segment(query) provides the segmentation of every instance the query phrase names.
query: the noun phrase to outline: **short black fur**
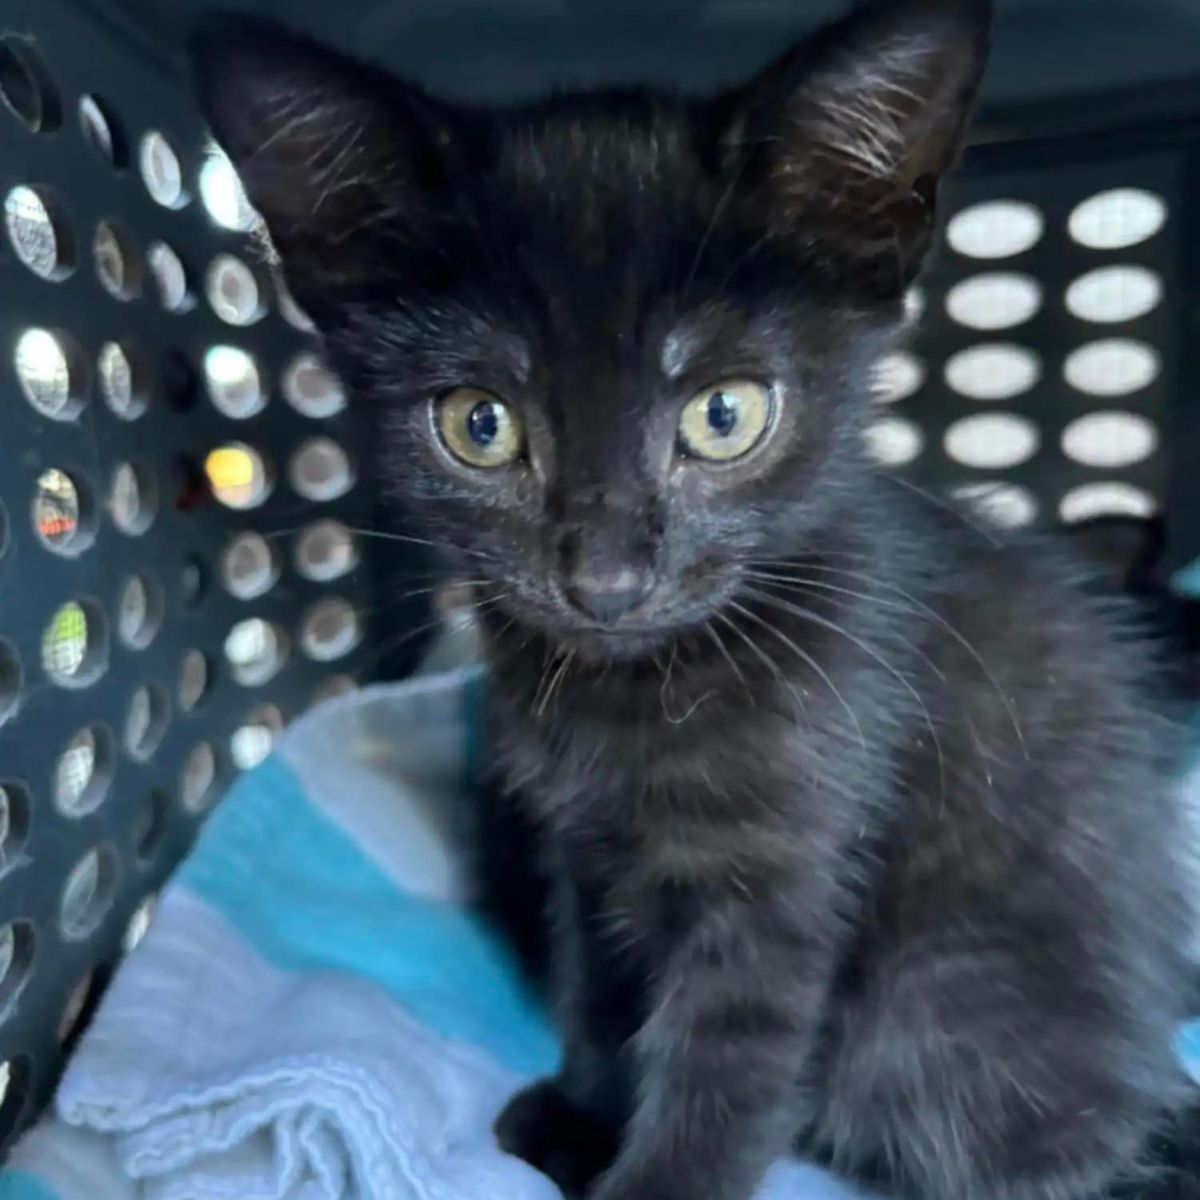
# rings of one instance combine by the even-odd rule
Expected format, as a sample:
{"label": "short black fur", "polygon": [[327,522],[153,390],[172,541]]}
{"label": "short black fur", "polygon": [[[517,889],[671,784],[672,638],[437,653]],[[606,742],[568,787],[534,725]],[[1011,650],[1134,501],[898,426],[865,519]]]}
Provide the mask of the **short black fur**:
{"label": "short black fur", "polygon": [[[1061,551],[1035,541],[1010,542],[871,466],[862,447],[876,361],[903,335],[903,294],[932,238],[938,179],[951,165],[984,62],[989,12],[985,0],[877,0],[782,59],[756,82],[705,105],[644,91],[560,96],[519,110],[464,110],[279,31],[240,25],[197,38],[200,91],[211,122],[265,219],[292,293],[315,321],[362,414],[377,418],[385,485],[403,505],[403,531],[433,540],[474,589],[491,664],[493,781],[537,848],[554,897],[554,970],[567,1050],[562,1074],[518,1097],[498,1125],[503,1144],[598,1200],[747,1200],[773,1158],[794,1146],[915,1200],[1080,1200],[1137,1171],[1148,1135],[1184,1094],[1170,1039],[1184,1002],[1185,909],[1179,809],[1169,781],[1175,746],[1139,645],[1117,635],[1123,611],[1079,588],[1077,568]],[[768,428],[744,456],[718,464],[684,452],[678,426],[685,404],[732,378],[770,398]],[[447,394],[481,388],[523,420],[524,452],[496,469],[467,465],[439,427]]]}

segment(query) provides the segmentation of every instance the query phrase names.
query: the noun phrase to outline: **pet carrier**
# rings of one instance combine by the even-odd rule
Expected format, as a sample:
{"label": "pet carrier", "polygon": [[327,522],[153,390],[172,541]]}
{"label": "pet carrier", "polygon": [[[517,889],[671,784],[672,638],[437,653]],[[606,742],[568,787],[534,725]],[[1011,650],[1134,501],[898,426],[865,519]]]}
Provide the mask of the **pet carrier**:
{"label": "pet carrier", "polygon": [[[364,451],[371,432],[324,368],[304,318],[260,264],[248,233],[254,221],[227,161],[207,143],[185,83],[179,39],[207,5],[198,0],[5,0],[0,25],[0,377],[0,1139],[7,1142],[37,1114],[112,968],[143,930],[154,894],[234,775],[262,759],[279,729],[313,701],[368,678],[399,674],[430,620],[425,599],[400,581],[420,568],[403,545],[362,536],[380,522]],[[1000,0],[994,59],[972,148],[946,196],[944,246],[910,298],[917,333],[911,350],[882,364],[883,396],[871,438],[876,455],[923,485],[973,496],[1000,525],[1050,524],[1109,513],[1164,515],[1172,570],[1200,556],[1200,358],[1195,297],[1200,270],[1200,12],[1179,0]],[[286,6],[289,22],[351,52],[373,55],[446,95],[493,99],[536,94],[551,84],[650,81],[701,91],[739,79],[842,5],[791,0],[512,0],[508,3],[296,3]]]}

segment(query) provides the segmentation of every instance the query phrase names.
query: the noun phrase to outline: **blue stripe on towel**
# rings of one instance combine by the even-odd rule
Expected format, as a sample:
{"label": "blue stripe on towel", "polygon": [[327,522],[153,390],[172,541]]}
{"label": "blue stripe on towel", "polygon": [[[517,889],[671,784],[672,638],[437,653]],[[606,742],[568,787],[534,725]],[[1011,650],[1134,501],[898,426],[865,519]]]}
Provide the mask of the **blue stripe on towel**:
{"label": "blue stripe on towel", "polygon": [[1171,582],[1176,591],[1193,598],[1200,599],[1200,557],[1174,574]]}
{"label": "blue stripe on towel", "polygon": [[20,1170],[6,1170],[0,1173],[0,1200],[58,1200],[57,1194],[51,1190],[37,1177]]}
{"label": "blue stripe on towel", "polygon": [[179,873],[178,881],[221,913],[266,960],[284,969],[345,972],[378,984],[430,1029],[482,1048],[514,1072],[537,1075],[554,1069],[558,1052],[552,1030],[533,998],[524,992],[500,945],[465,912],[403,893],[339,827],[311,804],[298,780],[285,764],[275,757],[241,778],[211,820],[200,845]]}

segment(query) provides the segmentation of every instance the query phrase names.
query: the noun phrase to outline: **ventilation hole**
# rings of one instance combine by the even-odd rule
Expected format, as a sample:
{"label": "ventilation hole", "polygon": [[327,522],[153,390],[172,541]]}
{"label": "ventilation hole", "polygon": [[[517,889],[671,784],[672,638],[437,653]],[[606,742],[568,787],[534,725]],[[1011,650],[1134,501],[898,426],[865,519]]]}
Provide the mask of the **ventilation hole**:
{"label": "ventilation hole", "polygon": [[1014,200],[995,200],[972,206],[957,213],[948,224],[946,237],[951,247],[963,256],[979,259],[998,259],[1011,257],[1029,250],[1041,239],[1046,224],[1039,209],[1025,202]]}
{"label": "ventilation hole", "polygon": [[945,452],[955,461],[974,468],[997,470],[1015,466],[1033,457],[1040,445],[1040,433],[1030,420],[1010,414],[983,414],[960,419],[947,429],[944,438]]}
{"label": "ventilation hole", "polygon": [[10,781],[2,781],[0,785],[0,876],[21,863],[24,849],[29,834],[32,809],[32,802],[29,792],[23,785]]}
{"label": "ventilation hole", "polygon": [[125,954],[130,954],[137,948],[144,939],[150,928],[157,906],[157,897],[152,896],[143,901],[135,911],[130,920],[122,939],[122,949]]}
{"label": "ventilation hole", "polygon": [[288,289],[282,277],[276,276],[275,281],[278,311],[287,323],[300,332],[307,334],[313,334],[317,331],[310,317],[301,309]]}
{"label": "ventilation hole", "polygon": [[358,562],[358,549],[350,531],[338,521],[322,520],[308,527],[297,540],[295,551],[295,564],[297,572],[304,577],[315,582],[328,582],[341,577],[353,570]]}
{"label": "ventilation hole", "polygon": [[19,998],[30,978],[35,949],[35,930],[29,922],[19,921],[0,926],[0,1021],[8,1019],[12,1014]]}
{"label": "ventilation hole", "polygon": [[190,608],[195,607],[203,598],[207,589],[208,577],[205,565],[199,558],[192,556],[185,561],[179,576],[180,595],[184,605]]}
{"label": "ventilation hole", "polygon": [[1098,396],[1116,396],[1128,394],[1148,387],[1160,373],[1160,358],[1156,351],[1144,343],[1128,339],[1115,338],[1092,342],[1074,351],[1067,357],[1064,367],[1064,374],[1068,383],[1079,391]]}
{"label": "ventilation hole", "polygon": [[63,687],[76,688],[88,686],[101,676],[107,665],[108,651],[106,628],[103,613],[92,601],[69,601],[57,609],[43,631],[41,647],[42,667],[53,682]]}
{"label": "ventilation hole", "polygon": [[138,536],[144,533],[154,521],[158,507],[158,489],[155,477],[142,466],[126,462],[119,465],[113,473],[108,506],[115,526],[122,532],[131,536]]}
{"label": "ventilation hole", "polygon": [[281,670],[286,657],[286,638],[278,627],[260,618],[251,618],[236,623],[227,635],[224,645],[224,652],[235,680],[243,686],[260,686],[270,681]]}
{"label": "ventilation hole", "polygon": [[1127,484],[1113,481],[1088,484],[1072,490],[1063,497],[1060,506],[1060,516],[1064,522],[1075,523],[1102,516],[1130,516],[1144,519],[1153,515],[1158,507],[1152,496],[1143,490]]}
{"label": "ventilation hole", "polygon": [[0,1064],[0,1143],[8,1144],[25,1121],[27,1108],[30,1100],[32,1087],[32,1070],[30,1057],[22,1055]]}
{"label": "ventilation hole", "polygon": [[193,649],[186,652],[181,663],[177,691],[177,697],[180,710],[185,714],[194,711],[204,698],[209,688],[210,673],[207,659],[201,651]]}
{"label": "ventilation hole", "polygon": [[170,720],[169,703],[161,688],[154,685],[142,685],[137,688],[132,696],[126,718],[124,733],[124,745],[126,750],[135,760],[143,762],[151,758],[160,745]]}
{"label": "ventilation hole", "polygon": [[338,674],[329,677],[320,684],[315,690],[312,697],[312,705],[318,705],[358,691],[358,684],[350,675]]}
{"label": "ventilation hole", "polygon": [[66,278],[74,268],[76,259],[73,233],[63,206],[47,190],[18,184],[10,190],[5,199],[5,220],[8,237],[17,259],[33,273],[46,280],[56,281]]}
{"label": "ventilation hole", "polygon": [[921,452],[924,442],[923,434],[916,424],[905,419],[893,417],[874,422],[866,431],[866,441],[868,454],[879,463],[891,466],[901,465],[913,461]]}
{"label": "ventilation hole", "polygon": [[259,533],[243,532],[234,537],[223,552],[221,563],[221,573],[225,589],[238,600],[255,600],[270,590],[279,578],[280,568],[277,555],[271,545]]}
{"label": "ventilation hole", "polygon": [[0,37],[0,97],[8,108],[34,132],[52,131],[61,125],[61,105],[52,80],[40,56],[34,49],[29,39],[12,35]]}
{"label": "ventilation hole", "polygon": [[142,137],[139,147],[139,169],[146,188],[152,199],[160,205],[172,209],[182,207],[188,198],[184,190],[182,170],[179,158],[172,146],[161,132],[151,130]]}
{"label": "ventilation hole", "polygon": [[976,399],[989,401],[1008,399],[1028,391],[1039,381],[1042,368],[1038,356],[1023,346],[1007,343],[995,343],[971,347],[957,353],[948,360],[945,367],[945,378],[948,385],[960,394]]}
{"label": "ventilation hole", "polygon": [[58,1022],[57,1031],[58,1041],[65,1046],[73,1043],[82,1032],[86,1021],[85,1012],[89,1007],[95,981],[94,972],[88,972],[75,986],[72,990]]}
{"label": "ventilation hole", "polygon": [[927,307],[927,299],[924,291],[919,285],[912,285],[905,294],[904,301],[905,320],[911,325],[917,325],[925,314]]}
{"label": "ventilation hole", "polygon": [[180,800],[185,811],[194,815],[204,812],[213,803],[217,789],[217,759],[212,746],[206,742],[201,742],[192,751],[185,762],[180,781]]}
{"label": "ventilation hole", "polygon": [[1158,431],[1153,423],[1138,415],[1120,412],[1101,412],[1087,415],[1077,419],[1067,426],[1062,435],[1062,451],[1070,458],[1084,465],[1099,468],[1119,468],[1129,466],[1148,458],[1158,447]]}
{"label": "ventilation hole", "polygon": [[56,808],[66,817],[77,819],[88,815],[100,807],[106,796],[112,780],[115,756],[112,738],[105,726],[92,725],[76,733],[58,757],[54,768],[53,795]]}
{"label": "ventilation hole", "polygon": [[951,318],[960,324],[977,330],[992,331],[1010,328],[1025,323],[1037,313],[1042,304],[1042,290],[1037,281],[1026,275],[1002,272],[978,275],[962,281],[951,288],[946,298],[946,309]]}
{"label": "ventilation hole", "polygon": [[152,643],[162,625],[164,606],[163,588],[155,582],[142,576],[135,576],[127,580],[120,594],[117,624],[119,638],[126,647],[133,650],[143,650]]}
{"label": "ventilation hole", "polygon": [[121,129],[108,112],[105,105],[94,95],[86,94],[80,97],[78,108],[80,127],[85,141],[102,160],[115,168],[124,169],[128,160],[127,149]]}
{"label": "ventilation hole", "polygon": [[83,409],[86,386],[86,369],[83,358],[74,341],[66,333],[38,328],[25,330],[16,344],[14,366],[21,388],[27,400],[41,415],[57,420],[74,420]]}
{"label": "ventilation hole", "polygon": [[1161,230],[1167,218],[1167,205],[1159,195],[1137,188],[1118,188],[1100,193],[1081,203],[1070,215],[1068,226],[1071,237],[1077,242],[1089,248],[1100,250],[1124,249],[1147,241]]}
{"label": "ventilation hole", "polygon": [[315,354],[306,351],[295,358],[284,374],[281,385],[284,397],[298,412],[307,417],[321,419],[332,417],[344,409],[346,402],[345,395],[340,383]]}
{"label": "ventilation hole", "polygon": [[20,703],[23,680],[23,672],[20,657],[15,647],[7,639],[0,638],[0,727],[16,715]]}
{"label": "ventilation hole", "polygon": [[876,375],[878,386],[878,398],[885,403],[893,403],[911,396],[921,388],[925,378],[925,369],[920,360],[913,354],[906,352],[899,352],[888,355],[879,362],[876,369]]}
{"label": "ventilation hole", "polygon": [[95,510],[86,490],[71,476],[55,467],[42,472],[37,479],[32,511],[33,526],[42,544],[55,553],[68,557],[74,557],[90,547],[94,541],[96,529]]}
{"label": "ventilation hole", "polygon": [[259,370],[252,356],[243,350],[230,346],[219,345],[209,348],[204,359],[206,384],[209,398],[218,411],[233,419],[244,419],[254,416],[266,406],[267,397]]}
{"label": "ventilation hole", "polygon": [[311,607],[301,623],[300,645],[306,655],[315,661],[324,662],[336,661],[351,652],[361,639],[361,628],[357,612],[351,604],[342,598],[330,597],[319,601]]}
{"label": "ventilation hole", "polygon": [[103,345],[98,355],[97,374],[101,394],[110,410],[121,419],[134,420],[146,411],[148,392],[146,367],[130,344],[111,341]]}
{"label": "ventilation hole", "polygon": [[93,242],[93,259],[97,277],[110,295],[121,300],[130,300],[140,296],[144,272],[141,255],[131,234],[118,220],[110,218],[101,221],[97,226]]}
{"label": "ventilation hole", "polygon": [[307,500],[319,502],[333,500],[348,492],[354,481],[353,471],[344,450],[333,440],[322,436],[305,441],[290,461],[288,472],[293,489]]}
{"label": "ventilation hole", "polygon": [[278,708],[273,705],[266,705],[257,709],[247,717],[246,722],[234,732],[230,740],[230,755],[235,766],[240,770],[250,770],[257,766],[269,756],[278,737],[284,729],[284,720]]}
{"label": "ventilation hole", "polygon": [[983,518],[1002,528],[1015,529],[1030,525],[1037,517],[1039,508],[1036,498],[1028,489],[1012,484],[997,482],[988,482],[968,485],[958,488],[955,493],[956,497],[968,504]]}
{"label": "ventilation hole", "polygon": [[172,312],[184,312],[193,306],[193,299],[186,269],[181,259],[174,249],[165,242],[157,241],[150,245],[147,252],[147,262],[154,281],[159,301],[163,308]]}
{"label": "ventilation hole", "polygon": [[1068,310],[1078,318],[1095,323],[1115,323],[1133,320],[1150,312],[1160,304],[1163,291],[1160,276],[1147,268],[1131,265],[1119,265],[1093,270],[1075,280],[1067,290],[1065,299]]}
{"label": "ventilation hole", "polygon": [[273,483],[269,466],[257,450],[242,443],[230,443],[209,453],[205,462],[205,473],[214,495],[220,503],[230,508],[244,510],[260,506],[270,493]]}
{"label": "ventilation hole", "polygon": [[59,924],[62,935],[68,941],[84,941],[95,932],[109,911],[114,897],[117,872],[117,860],[112,848],[106,844],[90,849],[78,862],[68,876],[61,896]]}
{"label": "ventilation hole", "polygon": [[233,255],[226,253],[215,256],[206,271],[205,290],[208,301],[215,314],[226,323],[237,326],[248,326],[259,320],[265,312],[257,280],[249,267],[241,260]]}
{"label": "ventilation hole", "polygon": [[247,232],[259,225],[259,216],[250,204],[240,180],[231,162],[222,150],[210,141],[205,153],[198,179],[201,200],[211,219],[220,227],[234,231]]}

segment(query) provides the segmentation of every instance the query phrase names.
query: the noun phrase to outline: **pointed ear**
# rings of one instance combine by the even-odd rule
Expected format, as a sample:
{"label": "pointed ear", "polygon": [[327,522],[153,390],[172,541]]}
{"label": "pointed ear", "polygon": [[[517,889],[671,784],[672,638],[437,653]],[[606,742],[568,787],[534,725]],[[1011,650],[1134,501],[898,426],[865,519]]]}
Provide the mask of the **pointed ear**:
{"label": "pointed ear", "polygon": [[214,135],[234,163],[250,201],[263,218],[293,295],[306,311],[315,311],[327,291],[367,281],[378,265],[380,253],[414,238],[446,182],[445,149],[451,139],[451,115],[443,106],[377,68],[347,58],[270,24],[236,19],[206,23],[191,37],[189,47],[201,107]]}
{"label": "pointed ear", "polygon": [[991,0],[866,0],[847,17],[780,59],[746,89],[722,100],[722,152],[727,168],[738,169],[763,214],[780,233],[801,239],[806,250],[819,252],[832,239],[843,256],[868,269],[868,277],[886,291],[902,288],[918,266],[931,236],[938,181],[954,164],[985,65],[991,18]]}

